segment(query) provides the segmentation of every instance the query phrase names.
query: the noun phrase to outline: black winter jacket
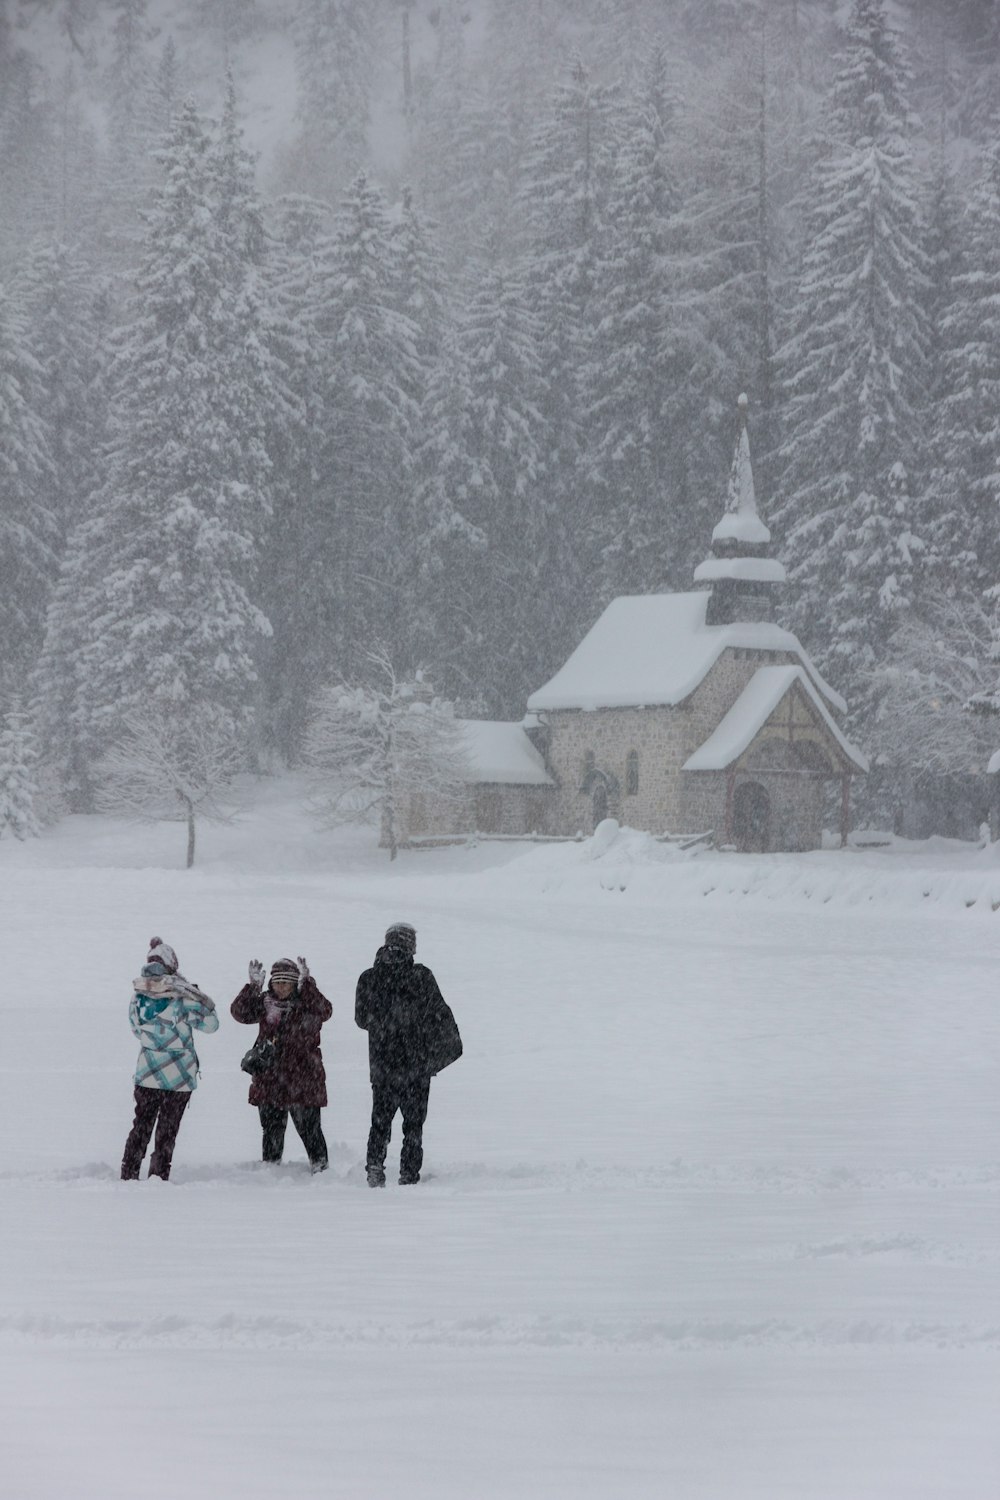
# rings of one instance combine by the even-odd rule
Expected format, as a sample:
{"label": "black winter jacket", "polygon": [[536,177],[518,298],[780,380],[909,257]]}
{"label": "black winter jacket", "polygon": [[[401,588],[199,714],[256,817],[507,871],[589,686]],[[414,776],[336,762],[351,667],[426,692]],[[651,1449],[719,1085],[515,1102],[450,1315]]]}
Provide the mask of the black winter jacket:
{"label": "black winter jacket", "polygon": [[462,1056],[462,1044],[455,1018],[442,995],[432,972],[400,949],[384,946],[378,950],[374,965],[360,976],[357,984],[355,1014],[356,1024],[368,1032],[370,1076],[373,1083],[388,1078],[404,1080],[433,1076]]}

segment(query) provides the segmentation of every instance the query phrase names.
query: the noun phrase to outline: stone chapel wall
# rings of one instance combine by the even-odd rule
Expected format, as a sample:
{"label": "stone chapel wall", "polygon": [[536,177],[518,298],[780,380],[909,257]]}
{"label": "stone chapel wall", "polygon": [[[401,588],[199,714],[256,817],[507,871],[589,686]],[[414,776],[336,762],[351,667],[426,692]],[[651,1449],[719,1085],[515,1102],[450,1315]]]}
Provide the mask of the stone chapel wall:
{"label": "stone chapel wall", "polygon": [[[654,832],[694,832],[716,825],[717,818],[693,826],[681,772],[686,759],[709,737],[761,665],[797,660],[789,655],[728,648],[683,705],[664,707],[550,711],[543,715],[551,731],[549,765],[558,783],[553,812],[555,831],[564,833],[589,832],[593,825],[593,789],[584,790],[590,768],[606,776],[613,785],[607,812],[624,824]],[[629,791],[629,753],[638,756],[638,790]]]}

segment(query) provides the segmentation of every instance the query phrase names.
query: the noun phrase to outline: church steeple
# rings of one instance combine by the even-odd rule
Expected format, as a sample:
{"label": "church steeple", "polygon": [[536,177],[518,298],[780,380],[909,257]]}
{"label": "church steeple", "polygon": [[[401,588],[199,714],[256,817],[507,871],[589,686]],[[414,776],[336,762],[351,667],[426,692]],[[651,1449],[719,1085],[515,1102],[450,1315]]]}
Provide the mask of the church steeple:
{"label": "church steeple", "polygon": [[782,564],[770,556],[771,533],[758,514],[750,453],[747,419],[748,397],[741,393],[738,402],[740,428],[730,473],[725,511],[712,536],[712,555],[695,569],[694,582],[711,584],[711,596],[706,614],[707,624],[722,624],[736,621],[769,620],[773,617],[773,596],[775,587],[785,582],[786,572]]}

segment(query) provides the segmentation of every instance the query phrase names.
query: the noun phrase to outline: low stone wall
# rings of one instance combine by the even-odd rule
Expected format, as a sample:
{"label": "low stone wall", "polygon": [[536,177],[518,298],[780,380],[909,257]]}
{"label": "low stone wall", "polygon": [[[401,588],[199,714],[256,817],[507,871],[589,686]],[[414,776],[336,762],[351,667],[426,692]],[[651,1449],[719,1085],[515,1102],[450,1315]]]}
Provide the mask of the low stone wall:
{"label": "low stone wall", "polygon": [[498,784],[473,785],[458,799],[446,801],[418,793],[405,799],[399,813],[399,842],[404,843],[410,837],[440,834],[467,834],[474,831],[509,835],[558,832],[553,826],[554,787]]}
{"label": "low stone wall", "polygon": [[680,819],[686,829],[713,829],[716,845],[726,842],[726,826],[727,775],[723,772],[688,773],[683,774],[682,782]]}

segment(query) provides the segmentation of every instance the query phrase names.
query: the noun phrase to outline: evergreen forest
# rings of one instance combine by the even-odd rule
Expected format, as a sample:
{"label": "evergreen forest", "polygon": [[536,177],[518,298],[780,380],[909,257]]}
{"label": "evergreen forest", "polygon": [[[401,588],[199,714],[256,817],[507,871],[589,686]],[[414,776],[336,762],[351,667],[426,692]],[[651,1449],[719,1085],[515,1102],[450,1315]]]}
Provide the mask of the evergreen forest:
{"label": "evergreen forest", "polygon": [[138,719],[208,724],[258,768],[297,764],[319,693],[362,675],[374,649],[468,716],[515,719],[616,594],[687,589],[723,509],[740,393],[746,391],[758,502],[789,572],[782,617],[851,706],[848,731],[881,765],[916,772],[981,773],[1000,740],[1000,88],[1000,0],[0,0],[0,781],[22,789],[32,759],[40,817],[93,807],[96,770]]}

